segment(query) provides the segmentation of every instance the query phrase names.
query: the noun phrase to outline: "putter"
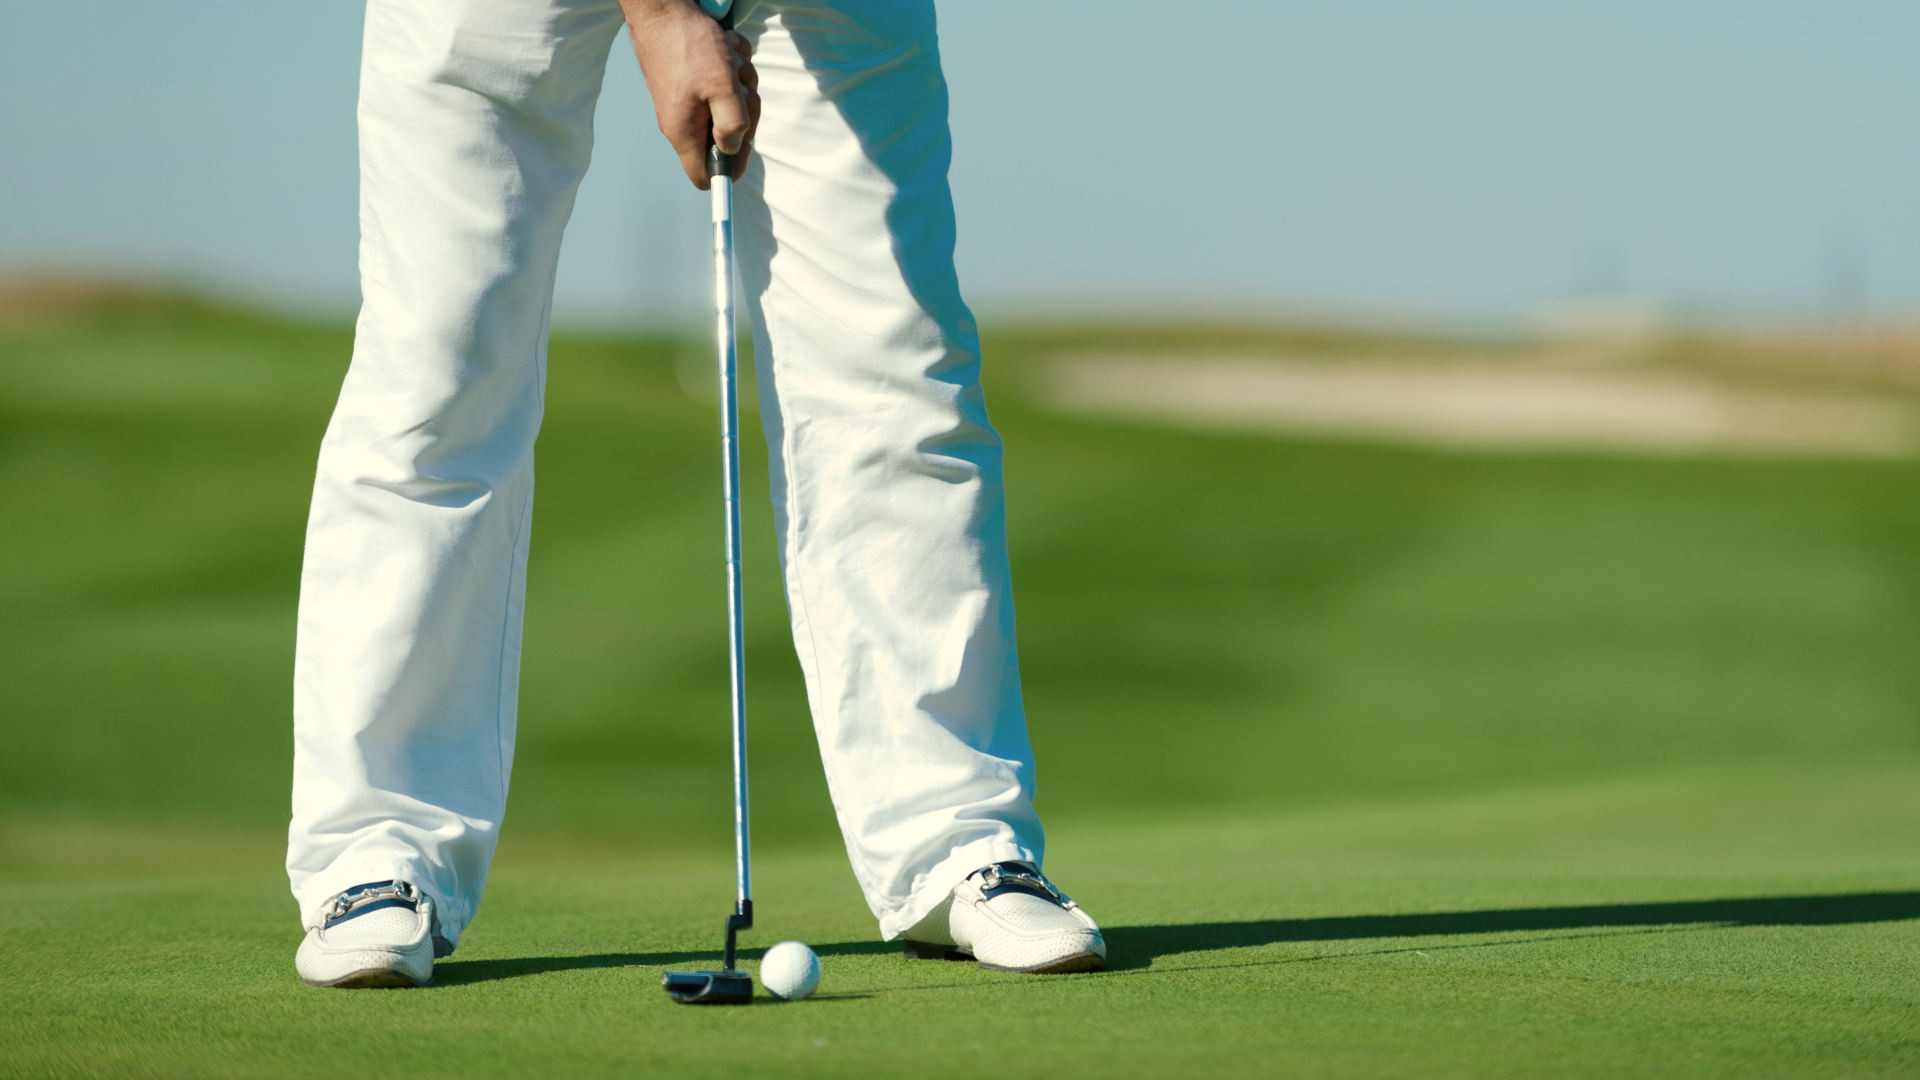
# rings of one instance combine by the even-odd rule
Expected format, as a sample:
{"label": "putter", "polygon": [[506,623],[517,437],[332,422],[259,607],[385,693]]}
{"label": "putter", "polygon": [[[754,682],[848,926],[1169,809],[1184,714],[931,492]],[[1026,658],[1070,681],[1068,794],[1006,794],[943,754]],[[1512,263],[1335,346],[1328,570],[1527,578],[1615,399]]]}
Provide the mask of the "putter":
{"label": "putter", "polygon": [[[724,969],[717,971],[667,971],[662,978],[665,991],[678,1002],[696,1004],[748,1004],[753,998],[753,976],[736,968],[737,933],[753,926],[749,860],[748,803],[745,713],[744,641],[741,572],[740,472],[738,443],[737,354],[734,318],[732,198],[731,177],[735,159],[710,142],[706,169],[710,180],[714,234],[717,323],[716,331],[721,404],[726,565],[727,572],[737,896],[735,911],[725,922]],[[717,16],[723,28],[732,30],[733,16],[730,8]]]}

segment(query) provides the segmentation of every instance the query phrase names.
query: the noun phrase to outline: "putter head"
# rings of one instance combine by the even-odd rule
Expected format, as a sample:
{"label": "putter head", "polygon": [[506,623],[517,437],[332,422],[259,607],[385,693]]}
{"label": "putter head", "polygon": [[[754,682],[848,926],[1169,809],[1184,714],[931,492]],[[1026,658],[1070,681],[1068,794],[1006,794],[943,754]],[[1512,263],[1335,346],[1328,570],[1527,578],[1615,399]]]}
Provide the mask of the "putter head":
{"label": "putter head", "polygon": [[672,998],[680,1003],[701,1004],[750,1004],[753,997],[753,980],[749,973],[740,970],[714,971],[666,972],[663,977],[663,987]]}

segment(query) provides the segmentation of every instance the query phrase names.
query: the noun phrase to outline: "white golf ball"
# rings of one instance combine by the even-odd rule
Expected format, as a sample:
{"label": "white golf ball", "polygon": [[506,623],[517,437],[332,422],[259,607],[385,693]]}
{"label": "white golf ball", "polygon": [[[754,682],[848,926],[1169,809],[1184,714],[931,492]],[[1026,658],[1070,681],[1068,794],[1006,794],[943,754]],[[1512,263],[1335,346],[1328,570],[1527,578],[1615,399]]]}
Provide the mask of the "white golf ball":
{"label": "white golf ball", "polygon": [[811,948],[797,941],[787,941],[776,944],[767,950],[760,964],[760,980],[767,991],[776,997],[785,1000],[794,1000],[807,997],[816,990],[820,982],[821,970],[818,958]]}

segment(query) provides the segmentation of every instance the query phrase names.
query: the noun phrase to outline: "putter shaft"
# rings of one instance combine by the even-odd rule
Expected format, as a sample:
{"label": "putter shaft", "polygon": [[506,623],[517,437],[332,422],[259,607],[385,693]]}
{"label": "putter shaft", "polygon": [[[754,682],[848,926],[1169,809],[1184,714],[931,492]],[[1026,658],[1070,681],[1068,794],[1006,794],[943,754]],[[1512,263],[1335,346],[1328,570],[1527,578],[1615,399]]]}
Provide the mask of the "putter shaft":
{"label": "putter shaft", "polygon": [[[753,995],[752,977],[737,969],[737,934],[753,925],[750,868],[749,820],[745,714],[744,624],[741,552],[739,425],[734,297],[734,255],[732,221],[732,174],[736,159],[709,143],[707,168],[712,198],[715,263],[716,336],[721,413],[733,768],[737,890],[735,912],[726,919],[723,971],[665,972],[662,986],[677,1002],[701,1004],[749,1004]],[[730,8],[720,16],[721,26],[731,30],[734,17]]]}
{"label": "putter shaft", "polygon": [[714,147],[710,151],[709,170],[711,181],[715,255],[716,334],[721,397],[730,673],[737,888],[735,917],[729,919],[727,967],[732,969],[734,930],[751,926],[751,889],[748,784],[746,745],[743,594],[741,571],[741,539],[737,346],[735,330],[731,158]]}

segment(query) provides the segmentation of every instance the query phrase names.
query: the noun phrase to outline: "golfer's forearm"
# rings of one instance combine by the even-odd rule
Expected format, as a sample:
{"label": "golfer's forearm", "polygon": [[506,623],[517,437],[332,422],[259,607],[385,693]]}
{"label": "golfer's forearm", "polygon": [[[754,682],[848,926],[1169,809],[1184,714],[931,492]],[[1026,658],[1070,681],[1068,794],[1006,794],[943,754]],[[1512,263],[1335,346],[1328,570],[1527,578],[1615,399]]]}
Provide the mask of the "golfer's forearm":
{"label": "golfer's forearm", "polygon": [[699,13],[700,9],[697,0],[619,0],[627,21],[631,24],[667,15],[691,13]]}

